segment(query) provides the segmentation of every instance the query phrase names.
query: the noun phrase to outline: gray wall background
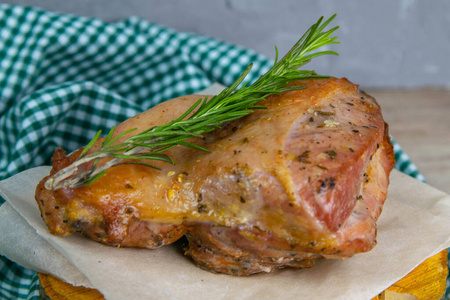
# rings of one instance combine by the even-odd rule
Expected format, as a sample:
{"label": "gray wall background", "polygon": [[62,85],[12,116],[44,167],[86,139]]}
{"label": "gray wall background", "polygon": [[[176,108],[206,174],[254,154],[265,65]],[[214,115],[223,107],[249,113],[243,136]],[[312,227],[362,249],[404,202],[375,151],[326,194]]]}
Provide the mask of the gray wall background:
{"label": "gray wall background", "polygon": [[72,1],[50,0],[11,0],[4,3],[41,7],[48,10],[94,17],[107,21],[117,21],[133,15],[181,31],[197,33],[253,49],[273,59],[275,44],[279,49],[281,54],[288,50],[312,23],[322,16],[328,17],[337,12],[337,17],[333,24],[341,26],[337,33],[342,44],[331,47],[340,53],[340,57],[322,57],[307,66],[323,74],[348,78],[364,87],[389,88],[404,88],[429,86],[450,88],[450,0],[339,0],[296,0],[128,0],[84,0]]}

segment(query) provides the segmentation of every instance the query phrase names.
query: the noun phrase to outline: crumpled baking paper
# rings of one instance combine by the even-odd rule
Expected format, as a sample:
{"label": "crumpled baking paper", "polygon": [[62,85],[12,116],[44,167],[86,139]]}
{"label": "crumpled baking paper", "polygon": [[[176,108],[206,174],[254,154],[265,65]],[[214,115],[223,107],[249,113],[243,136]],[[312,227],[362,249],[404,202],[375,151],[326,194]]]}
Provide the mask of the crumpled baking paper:
{"label": "crumpled baking paper", "polygon": [[319,260],[312,269],[286,269],[267,274],[258,274],[247,277],[238,277],[211,273],[199,268],[175,245],[168,246],[155,250],[107,247],[77,235],[61,238],[50,234],[40,216],[38,207],[34,199],[35,188],[40,179],[49,173],[50,167],[39,167],[22,172],[0,183],[0,193],[7,201],[0,209],[0,252],[21,265],[41,272],[50,273],[72,284],[96,288],[108,299],[318,299],[371,299],[397,281],[426,259],[450,246],[450,196],[397,171],[393,171],[387,200],[378,223],[378,244],[371,252],[359,254],[345,260]]}

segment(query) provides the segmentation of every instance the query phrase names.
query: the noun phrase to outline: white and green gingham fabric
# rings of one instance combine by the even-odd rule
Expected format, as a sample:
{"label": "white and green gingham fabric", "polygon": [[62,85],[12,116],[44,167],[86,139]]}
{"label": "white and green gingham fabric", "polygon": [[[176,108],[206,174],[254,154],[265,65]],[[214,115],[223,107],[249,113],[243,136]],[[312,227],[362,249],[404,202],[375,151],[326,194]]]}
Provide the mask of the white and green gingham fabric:
{"label": "white and green gingham fabric", "polygon": [[[0,181],[28,168],[50,163],[51,155],[56,147],[62,145],[70,152],[86,144],[100,128],[106,132],[112,126],[165,100],[201,90],[216,82],[229,86],[252,61],[254,66],[248,78],[251,82],[270,68],[272,62],[255,52],[202,36],[179,32],[133,17],[119,23],[107,23],[96,19],[55,13],[27,7],[0,5]],[[39,299],[39,282],[35,272],[18,265],[0,255],[0,299]],[[423,180],[416,168],[398,145],[394,143],[398,169],[416,178]],[[0,198],[0,206],[4,200]]]}

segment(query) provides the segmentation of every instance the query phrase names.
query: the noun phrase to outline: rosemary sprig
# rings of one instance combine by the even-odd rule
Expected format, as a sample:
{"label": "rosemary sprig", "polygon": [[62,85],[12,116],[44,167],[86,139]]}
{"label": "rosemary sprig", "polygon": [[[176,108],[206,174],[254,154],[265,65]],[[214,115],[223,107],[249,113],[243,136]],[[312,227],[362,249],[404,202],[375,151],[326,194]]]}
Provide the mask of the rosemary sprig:
{"label": "rosemary sprig", "polygon": [[[193,137],[202,137],[202,134],[218,129],[223,123],[237,119],[252,113],[254,109],[261,109],[265,107],[255,105],[271,95],[278,95],[284,92],[307,88],[303,86],[287,86],[287,84],[295,80],[328,77],[317,75],[314,71],[297,70],[312,59],[319,56],[332,54],[337,55],[335,51],[326,51],[312,52],[323,46],[336,43],[337,36],[331,36],[338,27],[324,31],[336,15],[334,15],[322,23],[323,17],[313,24],[292,48],[282,59],[278,60],[278,50],[275,46],[276,55],[275,62],[272,68],[252,84],[242,83],[252,67],[252,63],[237,80],[230,87],[225,89],[219,94],[209,99],[201,98],[197,101],[184,113],[176,119],[164,125],[152,127],[142,132],[127,138],[124,142],[116,144],[117,140],[132,132],[135,128],[124,132],[113,138],[114,127],[104,139],[100,149],[92,153],[88,153],[100,136],[101,131],[99,131],[74,162],[49,178],[44,186],[48,189],[73,188],[88,185],[104,175],[108,169],[118,165],[135,163],[158,168],[147,161],[158,160],[173,164],[174,162],[163,152],[177,145],[196,148],[205,151],[209,150],[185,141]],[[92,165],[86,170],[80,170],[79,166],[88,163]],[[110,159],[102,164],[98,164],[103,157]]]}

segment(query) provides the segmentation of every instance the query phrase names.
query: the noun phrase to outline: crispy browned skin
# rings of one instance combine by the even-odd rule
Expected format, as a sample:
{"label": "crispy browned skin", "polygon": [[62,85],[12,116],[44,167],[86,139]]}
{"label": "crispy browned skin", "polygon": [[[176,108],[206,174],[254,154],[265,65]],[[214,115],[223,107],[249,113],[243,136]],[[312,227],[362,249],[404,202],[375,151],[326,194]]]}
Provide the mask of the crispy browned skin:
{"label": "crispy browned skin", "polygon": [[[186,234],[189,242],[186,252],[201,266],[212,271],[238,275],[246,275],[263,271],[269,272],[283,266],[302,267],[312,266],[315,258],[344,258],[372,249],[376,243],[376,223],[386,197],[389,174],[394,164],[393,150],[380,108],[375,99],[358,91],[358,87],[345,79],[332,78],[300,82],[309,88],[270,97],[263,103],[268,109],[258,111],[245,118],[229,123],[221,130],[215,131],[193,142],[212,151],[208,152],[180,147],[173,148],[167,152],[177,162],[175,166],[157,162],[161,171],[138,165],[123,165],[110,169],[106,175],[88,187],[50,191],[44,188],[45,177],[37,187],[36,196],[42,216],[51,232],[63,236],[78,231],[99,242],[110,245],[155,248],[172,243]],[[140,131],[154,125],[164,124],[178,116],[200,97],[195,95],[177,98],[163,103],[120,124],[116,129],[116,133],[135,127]],[[52,173],[69,164],[80,152],[67,157],[60,147],[54,154]]]}

